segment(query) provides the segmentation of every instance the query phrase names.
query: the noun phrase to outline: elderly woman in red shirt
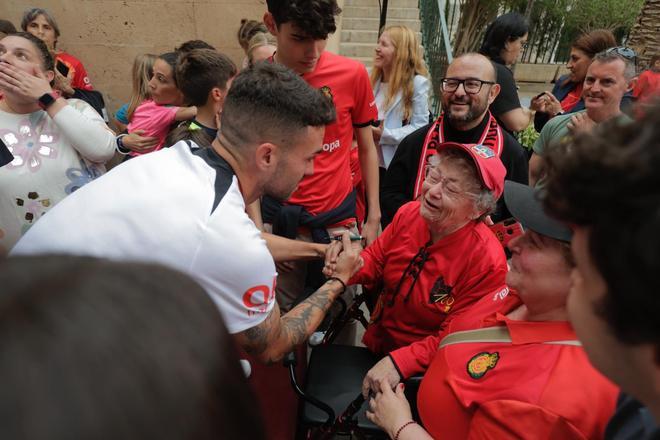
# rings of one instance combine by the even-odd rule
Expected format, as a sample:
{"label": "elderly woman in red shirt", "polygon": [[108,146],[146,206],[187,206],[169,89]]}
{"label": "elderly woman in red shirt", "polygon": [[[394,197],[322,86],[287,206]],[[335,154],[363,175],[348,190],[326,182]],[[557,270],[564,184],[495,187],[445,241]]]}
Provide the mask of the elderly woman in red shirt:
{"label": "elderly woman in red shirt", "polygon": [[[486,146],[447,143],[437,146],[437,154],[430,156],[420,198],[401,207],[390,224],[378,239],[361,253],[365,265],[349,282],[353,284],[375,285],[382,282],[383,288],[363,339],[364,344],[374,353],[385,354],[440,331],[452,317],[465,312],[469,306],[503,283],[507,268],[503,248],[493,233],[482,221],[494,206],[502,191],[506,170],[493,150]],[[333,244],[338,250],[341,244]]]}

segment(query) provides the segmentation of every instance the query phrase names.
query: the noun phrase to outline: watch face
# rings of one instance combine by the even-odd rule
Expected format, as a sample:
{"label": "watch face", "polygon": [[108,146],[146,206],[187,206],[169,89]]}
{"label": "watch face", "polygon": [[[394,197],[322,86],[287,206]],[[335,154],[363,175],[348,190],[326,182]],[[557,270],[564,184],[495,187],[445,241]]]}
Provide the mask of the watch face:
{"label": "watch face", "polygon": [[52,94],[48,93],[47,93],[43,95],[38,99],[38,100],[41,107],[45,109],[55,102],[55,99]]}

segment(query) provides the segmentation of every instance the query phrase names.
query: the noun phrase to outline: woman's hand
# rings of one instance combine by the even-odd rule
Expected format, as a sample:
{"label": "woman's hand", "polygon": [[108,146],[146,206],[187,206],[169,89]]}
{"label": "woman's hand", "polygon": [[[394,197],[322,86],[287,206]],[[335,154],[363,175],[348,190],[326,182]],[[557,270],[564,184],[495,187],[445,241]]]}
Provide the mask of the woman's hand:
{"label": "woman's hand", "polygon": [[143,130],[135,130],[135,131],[127,135],[122,138],[122,144],[127,148],[133,151],[137,152],[141,152],[149,150],[153,148],[157,145],[158,141],[158,137],[145,136],[141,136],[146,132]]}
{"label": "woman's hand", "polygon": [[53,87],[53,89],[57,90],[61,92],[63,96],[68,97],[73,96],[75,92],[71,85],[71,78],[63,76],[56,68],[55,71],[55,77]]}
{"label": "woman's hand", "polygon": [[552,117],[563,111],[562,110],[561,103],[551,92],[546,91],[540,96],[536,97],[532,99],[530,105],[530,109],[548,114]]}
{"label": "woman's hand", "polygon": [[4,90],[12,94],[23,98],[27,100],[31,100],[37,102],[38,98],[47,93],[51,93],[52,89],[44,73],[35,67],[34,74],[27,73],[6,62],[0,62],[0,89]]}
{"label": "woman's hand", "polygon": [[405,397],[403,384],[397,385],[395,391],[392,390],[386,380],[382,380],[380,387],[382,391],[378,393],[369,400],[369,409],[366,413],[367,418],[387,432],[390,437],[394,438],[398,429],[406,423],[412,420],[412,416],[410,406]]}
{"label": "woman's hand", "polygon": [[384,391],[381,388],[381,383],[386,383],[389,388],[393,388],[399,384],[401,378],[394,364],[389,356],[386,356],[377,363],[368,371],[363,380],[362,389],[362,393],[365,398],[368,398],[370,392],[375,393]]}
{"label": "woman's hand", "polygon": [[380,123],[378,127],[371,127],[372,131],[372,133],[375,145],[379,145],[383,130],[383,121],[380,121]]}

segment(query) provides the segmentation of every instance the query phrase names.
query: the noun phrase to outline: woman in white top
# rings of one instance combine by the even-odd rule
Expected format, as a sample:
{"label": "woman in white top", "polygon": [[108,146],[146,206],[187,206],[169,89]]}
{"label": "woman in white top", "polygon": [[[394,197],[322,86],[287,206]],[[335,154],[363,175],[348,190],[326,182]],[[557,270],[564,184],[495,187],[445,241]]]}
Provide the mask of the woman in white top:
{"label": "woman in white top", "polygon": [[388,167],[401,140],[415,130],[428,124],[429,118],[428,98],[430,83],[427,78],[428,72],[423,60],[421,49],[416,33],[406,26],[390,26],[383,29],[376,48],[371,79],[379,115],[380,125],[373,128],[374,141],[378,145],[380,166],[384,168]]}
{"label": "woman in white top", "polygon": [[105,172],[103,164],[113,156],[115,145],[115,135],[106,125],[100,115],[85,102],[75,99],[65,100],[54,93],[51,85],[54,78],[54,61],[45,44],[35,36],[24,32],[7,36],[0,40],[0,138],[13,155],[14,160],[0,169],[0,256],[7,254],[17,241],[38,218],[67,195]]}

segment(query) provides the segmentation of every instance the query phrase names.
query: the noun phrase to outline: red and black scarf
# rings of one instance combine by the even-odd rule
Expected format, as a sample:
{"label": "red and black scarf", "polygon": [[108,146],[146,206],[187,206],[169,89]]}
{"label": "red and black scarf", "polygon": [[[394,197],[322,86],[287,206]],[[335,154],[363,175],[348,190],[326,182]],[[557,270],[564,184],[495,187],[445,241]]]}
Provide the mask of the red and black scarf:
{"label": "red and black scarf", "polygon": [[[435,121],[427,133],[421,153],[415,185],[413,200],[415,200],[420,196],[425,176],[427,163],[429,158],[437,153],[437,149],[439,145],[447,141],[444,134],[444,114],[441,114],[439,118]],[[488,112],[487,116],[489,119],[484,130],[479,139],[475,144],[480,144],[491,148],[500,157],[503,149],[504,137],[501,128],[494,117]]]}

